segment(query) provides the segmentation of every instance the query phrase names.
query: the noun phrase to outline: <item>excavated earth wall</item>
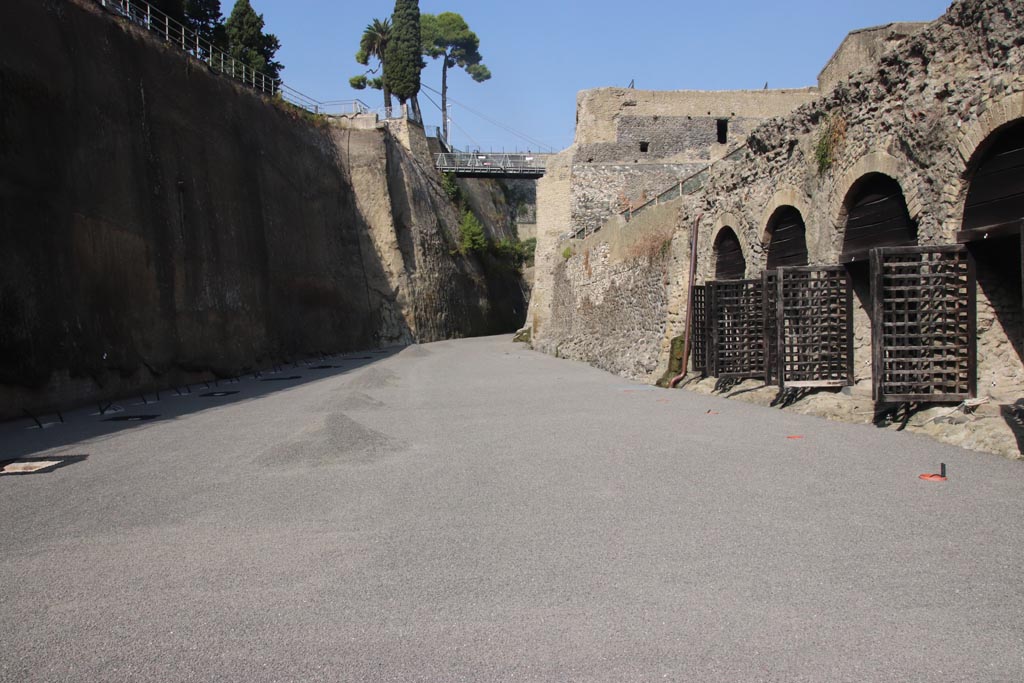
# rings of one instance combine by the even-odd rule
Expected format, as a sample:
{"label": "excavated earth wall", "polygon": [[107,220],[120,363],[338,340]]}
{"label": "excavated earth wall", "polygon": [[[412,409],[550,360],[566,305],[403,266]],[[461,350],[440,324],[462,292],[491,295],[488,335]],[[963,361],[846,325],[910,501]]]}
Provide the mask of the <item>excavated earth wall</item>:
{"label": "excavated earth wall", "polygon": [[[459,214],[441,188],[437,174],[382,124],[356,131],[258,95],[87,0],[9,0],[0,4],[0,25],[9,27],[0,49],[0,417],[48,409],[241,372],[308,355],[514,330],[524,316],[524,287],[517,271],[457,253]],[[501,193],[483,188],[474,199],[483,214],[504,215],[506,209],[486,205]],[[488,221],[493,238],[509,231]]]}

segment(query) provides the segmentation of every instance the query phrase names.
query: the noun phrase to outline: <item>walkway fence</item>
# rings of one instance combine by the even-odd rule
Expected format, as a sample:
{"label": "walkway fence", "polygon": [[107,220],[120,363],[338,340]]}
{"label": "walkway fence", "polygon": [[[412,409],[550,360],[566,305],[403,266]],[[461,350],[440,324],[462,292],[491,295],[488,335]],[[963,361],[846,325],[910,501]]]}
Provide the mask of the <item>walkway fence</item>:
{"label": "walkway fence", "polygon": [[720,159],[716,161],[692,175],[681,180],[646,202],[636,207],[630,207],[620,212],[627,222],[646,209],[666,202],[677,197],[691,195],[703,188],[709,176],[711,169],[718,163],[725,161],[733,161],[741,157],[747,148],[745,144],[733,150]]}
{"label": "walkway fence", "polygon": [[[711,169],[718,163],[738,160],[746,151],[746,145],[741,145],[724,156],[693,174],[675,183],[651,199],[636,207],[629,207],[618,212],[627,223],[645,210],[664,203],[681,196],[686,196],[694,194],[703,188],[709,178]],[[575,231],[565,233],[560,236],[560,241],[571,239],[582,239],[599,231],[600,227],[584,226]]]}
{"label": "walkway fence", "polygon": [[359,100],[319,101],[288,86],[280,80],[246,65],[155,7],[139,0],[94,0],[101,6],[111,13],[155,35],[169,45],[173,45],[192,57],[205,64],[214,72],[233,79],[271,98],[277,98],[315,114],[334,116],[366,114],[376,114],[381,118],[400,118],[405,116],[403,107],[373,109]]}
{"label": "walkway fence", "polygon": [[544,175],[546,155],[527,153],[492,153],[459,152],[437,154],[435,161],[437,169],[442,172],[449,172],[461,177],[509,177],[538,178]]}

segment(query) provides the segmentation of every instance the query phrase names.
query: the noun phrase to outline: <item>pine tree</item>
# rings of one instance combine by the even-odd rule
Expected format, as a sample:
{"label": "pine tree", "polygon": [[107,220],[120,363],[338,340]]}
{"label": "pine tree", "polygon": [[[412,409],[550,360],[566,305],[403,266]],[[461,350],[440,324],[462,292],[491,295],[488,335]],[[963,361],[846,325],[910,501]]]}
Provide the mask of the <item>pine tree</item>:
{"label": "pine tree", "polygon": [[155,8],[165,13],[172,19],[180,23],[184,23],[185,15],[184,0],[151,0],[150,4]]}
{"label": "pine tree", "polygon": [[461,15],[451,12],[445,12],[437,15],[423,14],[421,18],[421,33],[424,54],[434,59],[442,58],[441,103],[444,139],[449,140],[447,109],[448,69],[456,67],[463,68],[475,82],[482,82],[491,78],[490,70],[482,63],[482,57],[479,52],[479,38],[469,27]]}
{"label": "pine tree", "polygon": [[[386,52],[392,29],[390,19],[373,19],[371,23],[365,28],[360,41],[360,46],[356,56],[356,62],[368,67],[371,59],[377,59],[378,66],[371,68],[365,73],[350,78],[349,83],[352,88],[362,90],[368,87],[375,89],[383,90],[385,109],[390,117],[391,103],[391,94],[384,79],[383,75]],[[368,78],[368,74],[375,74],[379,72],[380,76]]]}
{"label": "pine tree", "polygon": [[275,53],[281,47],[278,38],[272,34],[263,34],[264,22],[262,15],[256,13],[248,0],[237,0],[225,26],[231,56],[257,71],[262,72],[276,81],[284,67],[274,59]]}
{"label": "pine tree", "polygon": [[187,27],[194,32],[202,39],[221,49],[227,49],[227,39],[226,30],[221,12],[220,0],[185,0],[185,22]]}
{"label": "pine tree", "polygon": [[410,100],[414,100],[420,89],[420,71],[423,67],[418,0],[396,0],[395,7],[392,17],[392,28],[391,37],[387,45],[384,78],[390,91],[404,104]]}

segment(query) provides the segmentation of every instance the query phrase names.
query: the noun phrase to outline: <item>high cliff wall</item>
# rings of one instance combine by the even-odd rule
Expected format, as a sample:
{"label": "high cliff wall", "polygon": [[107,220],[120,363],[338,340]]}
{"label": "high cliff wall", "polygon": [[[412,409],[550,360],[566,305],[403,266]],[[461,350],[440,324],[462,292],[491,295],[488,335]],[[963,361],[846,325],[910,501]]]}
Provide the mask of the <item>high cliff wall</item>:
{"label": "high cliff wall", "polygon": [[[0,394],[0,417],[218,375],[228,375],[305,355],[513,330],[524,318],[523,285],[517,272],[456,253],[459,217],[432,171],[383,126],[354,131],[265,99],[84,0],[11,0],[0,4],[0,25],[11,28],[0,43]],[[502,216],[503,208],[486,206],[500,191],[480,189],[481,213]],[[510,229],[487,221],[493,236],[500,237]]]}

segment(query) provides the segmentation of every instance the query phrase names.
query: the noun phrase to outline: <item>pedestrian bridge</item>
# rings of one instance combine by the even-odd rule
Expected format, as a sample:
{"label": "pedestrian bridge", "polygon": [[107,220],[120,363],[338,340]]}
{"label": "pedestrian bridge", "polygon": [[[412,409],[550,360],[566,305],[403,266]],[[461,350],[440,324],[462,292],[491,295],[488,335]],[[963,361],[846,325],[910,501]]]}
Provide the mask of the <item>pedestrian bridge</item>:
{"label": "pedestrian bridge", "polygon": [[548,154],[516,153],[453,152],[436,154],[436,168],[442,172],[452,173],[457,177],[468,177],[517,178],[534,179],[542,177],[545,172],[545,164]]}

